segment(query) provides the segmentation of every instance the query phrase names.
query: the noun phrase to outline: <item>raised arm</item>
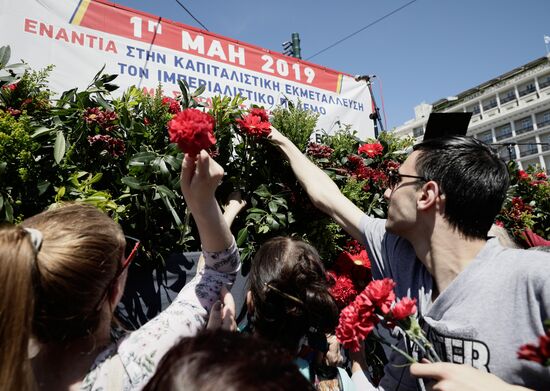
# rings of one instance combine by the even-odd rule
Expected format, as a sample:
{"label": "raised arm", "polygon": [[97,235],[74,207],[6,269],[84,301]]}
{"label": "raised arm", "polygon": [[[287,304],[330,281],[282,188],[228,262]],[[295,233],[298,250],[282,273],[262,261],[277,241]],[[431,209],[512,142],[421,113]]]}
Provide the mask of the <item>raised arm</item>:
{"label": "raised arm", "polygon": [[305,189],[313,204],[337,222],[346,232],[359,241],[363,240],[361,232],[360,224],[363,213],[360,209],[341,193],[337,186],[323,170],[318,167],[312,162],[287,138],[273,127],[270,137],[273,144],[281,150],[289,162],[293,171],[301,185]]}
{"label": "raised arm", "polygon": [[205,151],[203,151],[195,158],[186,154],[182,164],[181,181],[181,191],[192,214],[198,229],[203,250],[209,252],[216,252],[224,250],[230,247],[233,242],[233,237],[215,198],[215,191],[220,182],[223,177],[224,171],[222,167],[212,159]]}

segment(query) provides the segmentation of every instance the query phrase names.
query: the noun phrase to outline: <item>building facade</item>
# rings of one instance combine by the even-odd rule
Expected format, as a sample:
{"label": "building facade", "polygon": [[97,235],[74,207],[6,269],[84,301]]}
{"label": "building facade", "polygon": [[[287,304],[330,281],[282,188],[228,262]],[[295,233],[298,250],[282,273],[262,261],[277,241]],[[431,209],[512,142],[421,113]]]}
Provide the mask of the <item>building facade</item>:
{"label": "building facade", "polygon": [[485,83],[454,96],[439,100],[431,105],[423,103],[415,108],[415,118],[393,130],[399,135],[412,135],[420,141],[423,136],[430,112],[473,112],[467,133],[495,147],[504,160],[515,159],[523,169],[530,165],[538,165],[550,172],[550,55],[538,59],[515,69]]}

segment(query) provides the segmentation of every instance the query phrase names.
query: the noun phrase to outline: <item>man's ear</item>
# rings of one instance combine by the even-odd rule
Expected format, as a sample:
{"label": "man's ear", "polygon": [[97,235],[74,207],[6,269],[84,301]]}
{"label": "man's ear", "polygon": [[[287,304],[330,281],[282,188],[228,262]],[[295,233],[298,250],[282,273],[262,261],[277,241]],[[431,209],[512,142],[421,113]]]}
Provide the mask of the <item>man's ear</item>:
{"label": "man's ear", "polygon": [[441,192],[439,185],[434,181],[429,181],[423,185],[417,202],[417,206],[419,210],[425,211],[435,206],[440,206],[442,202],[444,206],[444,196]]}

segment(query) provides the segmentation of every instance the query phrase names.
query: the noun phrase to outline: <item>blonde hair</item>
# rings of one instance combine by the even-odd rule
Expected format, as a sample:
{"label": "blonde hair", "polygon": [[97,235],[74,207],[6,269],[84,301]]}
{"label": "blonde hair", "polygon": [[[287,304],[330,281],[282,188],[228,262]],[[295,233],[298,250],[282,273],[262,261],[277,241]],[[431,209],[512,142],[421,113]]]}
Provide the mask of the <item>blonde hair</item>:
{"label": "blonde hair", "polygon": [[38,229],[43,234],[43,243],[37,258],[36,267],[37,271],[34,287],[35,301],[32,332],[40,343],[69,341],[73,339],[90,335],[96,331],[100,320],[99,306],[107,291],[112,280],[120,267],[125,243],[123,233],[119,225],[95,207],[83,204],[70,204],[43,212],[26,220],[21,224],[25,227]]}
{"label": "blonde hair", "polygon": [[2,290],[0,296],[0,390],[31,390],[33,382],[32,372],[28,355],[28,341],[31,334],[33,309],[34,305],[34,294],[32,286],[33,271],[35,260],[35,251],[27,232],[18,227],[6,227],[0,230],[0,286]]}

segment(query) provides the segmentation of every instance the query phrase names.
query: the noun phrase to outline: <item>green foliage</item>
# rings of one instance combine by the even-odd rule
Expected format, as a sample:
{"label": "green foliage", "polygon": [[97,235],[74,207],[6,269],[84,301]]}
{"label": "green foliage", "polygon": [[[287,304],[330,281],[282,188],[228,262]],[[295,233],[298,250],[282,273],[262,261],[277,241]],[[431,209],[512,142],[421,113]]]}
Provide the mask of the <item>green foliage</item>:
{"label": "green foliage", "polygon": [[318,119],[318,114],[316,114],[303,108],[302,104],[295,105],[289,102],[288,108],[280,107],[275,108],[272,112],[272,118],[271,122],[279,131],[290,139],[300,150],[304,152],[313,133]]}
{"label": "green foliage", "polygon": [[[140,261],[159,266],[170,253],[199,249],[197,235],[179,189],[179,173],[183,156],[176,146],[169,142],[166,126],[176,109],[201,108],[206,99],[198,99],[205,87],[190,91],[184,80],[179,83],[181,94],[173,100],[163,96],[160,85],[152,96],[132,86],[116,99],[110,95],[117,87],[113,82],[117,76],[98,73],[85,90],[70,89],[53,102],[46,84],[50,68],[37,72],[7,64],[6,48],[0,48],[0,179],[3,185],[0,191],[0,221],[15,222],[39,212],[55,202],[70,201],[91,203],[105,211],[121,224],[127,234],[140,238],[143,244]],[[246,111],[244,98],[214,96],[207,111],[215,118],[216,149],[209,151],[225,169],[226,175],[216,194],[223,205],[229,193],[240,190],[248,208],[239,215],[232,227],[244,261],[253,256],[258,246],[273,236],[285,235],[299,237],[313,244],[328,265],[338,256],[350,238],[339,226],[314,207],[279,151],[268,140],[242,133],[235,123]],[[320,144],[309,142],[318,116],[298,106],[276,107],[272,113],[272,124],[288,137],[334,180],[345,196],[368,214],[384,218],[388,205],[383,196],[386,186],[388,172],[399,168],[413,142],[412,138],[398,138],[393,133],[382,132],[377,140],[360,140],[350,125],[342,125],[333,135],[323,134]],[[542,236],[548,236],[550,202],[548,180],[541,180],[541,172],[534,169],[527,173],[529,180],[518,180],[517,166],[511,175],[515,178],[501,219],[515,233],[528,226]],[[366,143],[376,147],[374,153],[358,154],[358,148]],[[517,214],[518,196],[526,206]],[[12,70],[25,69],[20,74]]]}

